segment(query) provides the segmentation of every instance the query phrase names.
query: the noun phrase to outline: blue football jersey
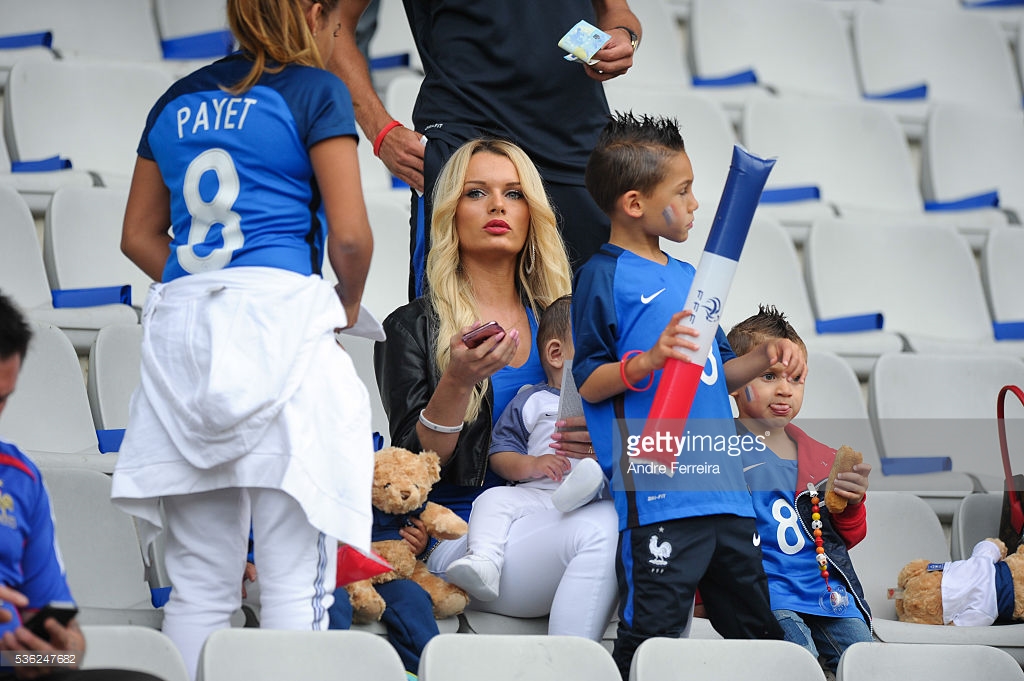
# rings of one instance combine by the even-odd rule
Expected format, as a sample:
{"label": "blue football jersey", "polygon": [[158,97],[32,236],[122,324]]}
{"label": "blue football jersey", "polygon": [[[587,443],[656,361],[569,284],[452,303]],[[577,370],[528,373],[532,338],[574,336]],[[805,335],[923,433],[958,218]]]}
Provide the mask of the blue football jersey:
{"label": "blue football jersey", "polygon": [[[794,502],[798,464],[796,460],[781,459],[767,447],[743,452],[744,474],[750,487],[762,552],[763,564],[768,580],[772,610],[784,609],[807,614],[860,618],[860,612],[855,606],[838,613],[822,606],[821,597],[826,586],[816,560],[816,545],[803,529]],[[833,586],[842,582],[835,579]]]}
{"label": "blue football jersey", "polygon": [[[24,594],[29,600],[28,608],[39,609],[51,601],[72,601],[65,577],[63,564],[57,544],[49,498],[38,469],[25,455],[12,444],[0,441],[0,582]],[[21,620],[10,604],[4,602],[3,606],[16,614],[13,620],[0,626],[0,635],[19,626]]]}
{"label": "blue football jersey", "polygon": [[[609,479],[622,529],[673,519],[719,514],[753,517],[739,456],[743,438],[736,433],[724,372],[724,363],[735,357],[722,330],[718,329],[685,425],[679,432],[658,434],[673,438],[678,452],[671,476],[641,461],[642,436],[662,372],[655,372],[649,390],[623,392],[623,419],[615,414],[615,397],[595,404],[584,401],[584,410],[598,459]],[[618,361],[627,351],[651,349],[674,314],[683,310],[695,270],[692,266],[670,257],[664,266],[608,243],[580,269],[574,285],[573,328],[575,347],[573,376],[579,386],[601,365]]]}
{"label": "blue football jersey", "polygon": [[150,112],[138,150],[140,157],[156,161],[171,198],[171,253],[162,276],[165,282],[185,275],[238,266],[276,267],[307,275],[320,272],[327,227],[317,215],[321,202],[308,150],[318,142],[335,136],[357,135],[351,99],[341,79],[322,69],[292,65],[276,73],[265,73],[253,88],[236,96],[221,88],[233,86],[246,75],[252,63],[238,53],[192,73],[171,86]]}

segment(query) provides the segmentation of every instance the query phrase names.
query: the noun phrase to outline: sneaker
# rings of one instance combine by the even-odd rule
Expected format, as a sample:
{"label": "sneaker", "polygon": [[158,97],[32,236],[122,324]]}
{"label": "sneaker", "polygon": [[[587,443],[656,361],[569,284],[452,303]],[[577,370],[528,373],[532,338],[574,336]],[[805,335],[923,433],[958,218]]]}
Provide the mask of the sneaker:
{"label": "sneaker", "polygon": [[564,479],[561,484],[552,494],[552,502],[555,508],[564,514],[579,508],[593,500],[599,493],[604,486],[605,480],[602,470],[596,460],[587,458],[578,461],[571,472]]}
{"label": "sneaker", "polygon": [[482,602],[493,601],[499,596],[500,570],[494,562],[482,556],[470,554],[454,561],[449,565],[446,571],[446,580],[463,589],[475,599]]}

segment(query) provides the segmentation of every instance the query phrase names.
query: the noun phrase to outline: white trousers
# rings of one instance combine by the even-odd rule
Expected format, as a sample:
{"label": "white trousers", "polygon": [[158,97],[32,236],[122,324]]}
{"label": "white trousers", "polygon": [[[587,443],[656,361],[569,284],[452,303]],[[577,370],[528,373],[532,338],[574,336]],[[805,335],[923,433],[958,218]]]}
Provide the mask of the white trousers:
{"label": "white trousers", "polygon": [[512,523],[532,513],[555,510],[551,500],[553,490],[524,486],[498,486],[487,489],[475,499],[469,521],[468,540],[468,549],[469,553],[487,558],[497,566],[499,571],[503,569],[505,549]]}
{"label": "white trousers", "polygon": [[[549,615],[549,634],[582,636],[600,642],[617,603],[615,560],[618,537],[618,518],[612,501],[597,501],[567,514],[554,510],[537,511],[514,520],[509,527],[499,588],[500,598],[487,603],[471,602],[470,608],[516,617],[535,617]],[[468,544],[467,536],[456,540],[442,541],[429,557],[428,568],[443,578],[448,565],[454,560],[466,555]]]}
{"label": "white trousers", "polygon": [[215,630],[229,627],[232,614],[240,607],[242,578],[245,565],[251,518],[260,593],[262,628],[300,630],[326,630],[336,577],[336,542],[310,525],[300,505],[290,496],[280,490],[256,488],[229,488],[193,494],[164,497],[166,542],[165,562],[172,589],[165,611],[163,630],[179,648],[191,677],[195,678],[200,650],[207,637]]}

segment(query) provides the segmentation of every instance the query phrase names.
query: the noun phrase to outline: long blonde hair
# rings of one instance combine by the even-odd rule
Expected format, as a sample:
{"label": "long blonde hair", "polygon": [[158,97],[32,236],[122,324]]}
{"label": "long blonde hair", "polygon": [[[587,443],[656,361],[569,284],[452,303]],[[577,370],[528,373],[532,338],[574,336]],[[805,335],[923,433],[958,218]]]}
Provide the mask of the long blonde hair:
{"label": "long blonde hair", "polygon": [[[236,95],[248,90],[257,82],[264,72],[276,73],[283,69],[285,65],[294,64],[324,68],[325,62],[306,20],[305,12],[314,4],[321,4],[323,16],[333,10],[340,0],[323,0],[317,3],[306,0],[227,0],[227,16],[230,28],[243,52],[252,57],[253,65],[248,74],[239,82],[226,90]],[[273,61],[276,65],[268,66]]]}
{"label": "long blonde hair", "polygon": [[[427,294],[439,318],[439,324],[434,351],[438,373],[443,373],[450,362],[450,340],[460,329],[480,319],[471,284],[463,270],[454,218],[464,187],[470,158],[476,153],[487,152],[507,157],[517,169],[523,194],[530,209],[530,227],[525,244],[517,259],[516,288],[537,319],[548,304],[571,291],[571,277],[567,254],[557,227],[556,219],[537,169],[522,149],[506,140],[478,139],[466,143],[455,152],[441,171],[434,188],[431,230],[431,245],[426,262]],[[487,378],[475,386],[466,410],[465,421],[473,421],[478,415],[489,383]]]}

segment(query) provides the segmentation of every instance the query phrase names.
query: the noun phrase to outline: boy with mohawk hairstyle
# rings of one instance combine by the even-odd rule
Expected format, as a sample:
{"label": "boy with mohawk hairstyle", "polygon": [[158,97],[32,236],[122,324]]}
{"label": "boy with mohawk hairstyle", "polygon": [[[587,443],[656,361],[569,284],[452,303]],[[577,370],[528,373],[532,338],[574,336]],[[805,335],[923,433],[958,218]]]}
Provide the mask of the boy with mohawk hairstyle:
{"label": "boy with mohawk hairstyle", "polygon": [[[733,394],[739,412],[740,430],[761,435],[766,448],[742,452],[744,474],[752,496],[773,612],[788,640],[802,646],[818,658],[825,670],[835,674],[842,651],[857,641],[872,641],[871,614],[847,551],[866,536],[864,500],[871,464],[857,463],[850,471],[838,473],[830,489],[847,504],[843,512],[829,512],[824,501],[826,484],[837,459],[837,451],[817,441],[791,423],[801,409],[804,391],[803,376],[784,374],[785,366],[775,365]],[[738,357],[771,339],[786,339],[798,345],[806,358],[805,343],[778,309],[762,305],[757,313],[732,328],[727,337]]]}
{"label": "boy with mohawk hairstyle", "polygon": [[679,243],[687,239],[698,204],[692,192],[694,173],[675,119],[618,113],[605,127],[587,165],[586,186],[611,222],[611,239],[579,270],[574,287],[573,324],[576,353],[573,368],[598,460],[610,482],[619,520],[620,537],[616,560],[620,600],[618,633],[612,657],[626,680],[634,651],[646,639],[657,636],[678,637],[688,625],[694,595],[698,585],[713,627],[726,638],[783,638],[783,633],[771,611],[750,498],[743,477],[738,448],[757,445],[753,437],[742,444],[732,417],[728,394],[780,362],[794,375],[803,374],[803,356],[796,343],[774,338],[738,359],[719,328],[685,427],[663,436],[685,441],[672,467],[638,463],[633,457],[667,359],[687,360],[679,346],[695,349],[697,330],[683,323],[692,313],[684,308],[696,269],[669,256],[661,250],[662,237]]}

